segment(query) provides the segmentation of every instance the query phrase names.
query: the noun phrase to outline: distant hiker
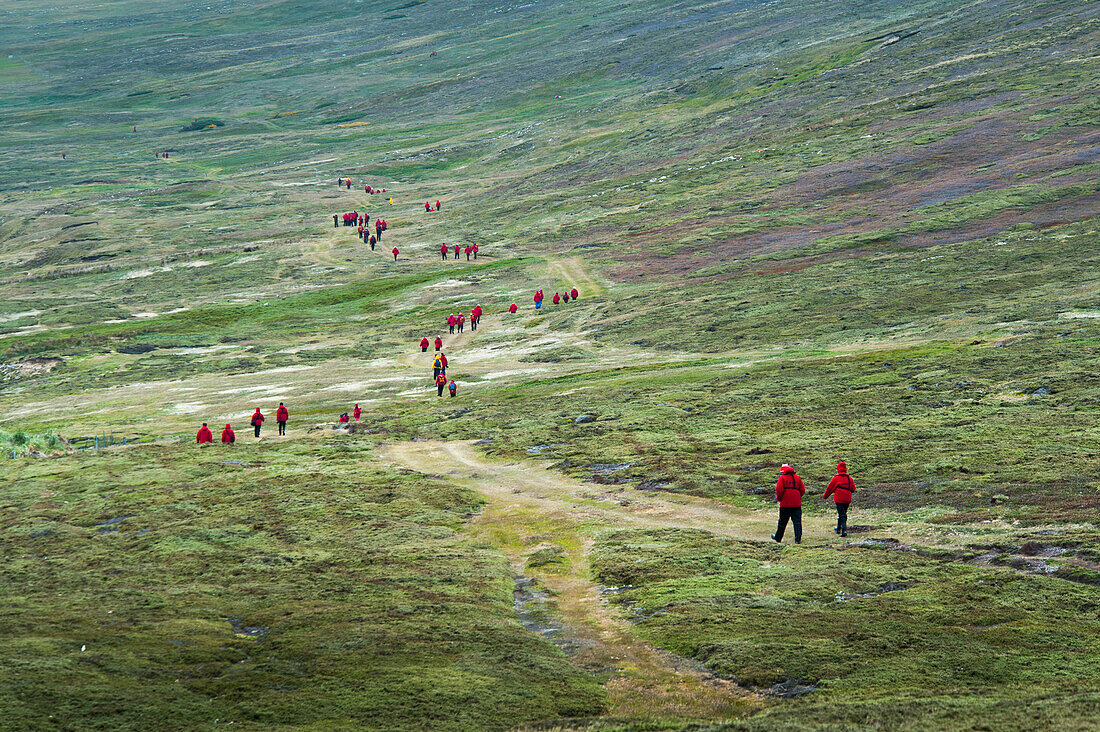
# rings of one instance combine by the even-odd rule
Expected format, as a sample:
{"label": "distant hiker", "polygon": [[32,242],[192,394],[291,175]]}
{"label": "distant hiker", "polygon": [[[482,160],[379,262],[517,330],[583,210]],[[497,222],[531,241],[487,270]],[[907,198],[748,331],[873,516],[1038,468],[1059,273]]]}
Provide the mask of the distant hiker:
{"label": "distant hiker", "polygon": [[472,251],[472,247],[468,245],[464,248],[464,252],[466,256],[466,260],[470,262]]}
{"label": "distant hiker", "polygon": [[338,421],[341,424],[345,424],[349,422],[349,416],[346,411],[339,416]]}
{"label": "distant hiker", "polygon": [[509,312],[512,314],[516,314],[518,310],[518,306],[516,303],[512,303],[509,308]]}
{"label": "distant hiker", "polygon": [[337,214],[333,214],[334,229],[339,227],[338,218],[339,220],[339,215]]}
{"label": "distant hiker", "polygon": [[425,204],[425,208],[426,212],[432,212],[432,208],[430,202],[426,202]]}
{"label": "distant hiker", "polygon": [[433,363],[433,378],[438,379],[438,378],[443,370],[443,365],[442,354],[437,353],[434,358]]}
{"label": "distant hiker", "polygon": [[438,211],[441,209],[441,203],[438,199],[435,204],[435,208],[437,212]]}
{"label": "distant hiker", "polygon": [[441,337],[437,336],[434,340],[434,347],[437,352],[441,349],[443,342]]}
{"label": "distant hiker", "polygon": [[363,225],[359,225],[357,229],[359,239],[364,239],[364,234],[365,228]]}
{"label": "distant hiker", "polygon": [[425,337],[421,339],[420,345],[423,352],[427,352],[430,344],[428,338]]}
{"label": "distant hiker", "polygon": [[572,288],[569,294],[571,298],[575,301],[579,298],[579,294],[577,289],[576,288]]}
{"label": "distant hiker", "polygon": [[441,353],[439,356],[441,360],[442,365],[441,372],[445,375],[448,365],[448,361],[446,355]]}
{"label": "distant hiker", "polygon": [[369,194],[373,194],[373,190],[371,185],[366,185],[364,191]]}
{"label": "distant hiker", "polygon": [[458,314],[457,330],[460,334],[464,332],[465,315],[461,313]]}
{"label": "distant hiker", "polygon": [[478,253],[479,251],[479,247],[476,243],[472,245],[473,255],[473,260],[477,260]]}
{"label": "distant hiker", "polygon": [[564,293],[563,294],[563,303],[568,305],[569,301],[569,296],[568,292]]}
{"label": "distant hiker", "polygon": [[440,249],[442,260],[446,262],[448,251],[448,245],[443,244]]}
{"label": "distant hiker", "polygon": [[341,177],[342,178],[338,178],[338,188],[342,188],[344,183],[344,179]]}
{"label": "distant hiker", "polygon": [[399,250],[395,246],[392,250],[392,251],[395,263],[398,259]]}
{"label": "distant hiker", "polygon": [[197,444],[213,443],[213,437],[212,433],[208,427],[207,423],[203,423],[197,434]]}
{"label": "distant hiker", "polygon": [[288,410],[281,401],[276,411],[276,419],[278,427],[278,434],[281,436],[285,436],[287,422],[289,417]]}
{"label": "distant hiker", "polygon": [[360,421],[360,418],[362,411],[358,403],[355,403],[353,411],[353,415],[356,422]]}
{"label": "distant hiker", "polygon": [[535,309],[540,309],[544,297],[541,289],[536,291],[533,298],[535,305]]}
{"label": "distant hiker", "polygon": [[221,434],[221,442],[224,444],[231,444],[235,443],[235,434],[229,423],[227,423]]}
{"label": "distant hiker", "polygon": [[447,323],[449,328],[449,333],[454,335],[457,322],[457,318],[454,314],[450,314],[447,319]]}
{"label": "distant hiker", "polygon": [[561,300],[559,293],[555,293],[555,294],[552,299],[553,304],[555,305],[560,304],[560,300]]}
{"label": "distant hiker", "polygon": [[436,375],[435,380],[437,387],[437,396],[442,397],[444,389],[448,382],[447,377],[441,373]]}
{"label": "distant hiker", "polygon": [[847,512],[852,500],[852,495],[855,491],[854,481],[847,472],[846,463],[842,461],[837,464],[837,473],[830,482],[823,496],[824,500],[833,495],[838,518],[838,522],[835,532],[843,537],[847,537]]}
{"label": "distant hiker", "polygon": [[460,245],[456,244],[455,244],[453,249],[454,253],[454,258],[455,260],[459,259],[460,251]]}
{"label": "distant hiker", "polygon": [[371,235],[369,238],[369,242],[372,252],[373,250],[374,252],[377,241],[375,235]]}
{"label": "distant hiker", "polygon": [[455,397],[457,394],[457,386],[454,380],[451,380],[448,385],[448,389],[450,397]]}
{"label": "distant hiker", "polygon": [[261,427],[265,419],[259,407],[257,407],[251,418],[250,423],[254,428],[254,437],[260,437]]}
{"label": "distant hiker", "polygon": [[796,544],[801,542],[802,528],[801,518],[802,514],[801,501],[805,491],[803,482],[790,465],[784,463],[781,468],[781,473],[776,485],[776,499],[779,503],[780,509],[777,531],[771,538],[777,542],[782,542],[785,529],[788,521],[793,522]]}
{"label": "distant hiker", "polygon": [[346,189],[349,190],[350,190],[351,186],[351,183],[350,178],[346,180]]}

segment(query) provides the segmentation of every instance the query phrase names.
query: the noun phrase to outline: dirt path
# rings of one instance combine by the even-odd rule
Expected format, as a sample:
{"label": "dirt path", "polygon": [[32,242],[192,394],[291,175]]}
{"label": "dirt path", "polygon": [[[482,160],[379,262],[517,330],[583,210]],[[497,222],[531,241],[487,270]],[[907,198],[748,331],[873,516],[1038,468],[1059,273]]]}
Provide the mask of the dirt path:
{"label": "dirt path", "polygon": [[[774,527],[774,514],[730,507],[700,498],[639,491],[630,487],[582,483],[548,467],[545,461],[498,462],[485,457],[469,442],[424,442],[390,444],[380,448],[380,457],[394,465],[427,474],[439,475],[488,497],[488,504],[467,529],[477,540],[489,542],[506,553],[517,573],[538,579],[553,593],[558,611],[572,641],[579,647],[573,659],[586,668],[614,673],[608,686],[611,715],[635,718],[722,719],[739,717],[767,701],[711,674],[693,662],[667,654],[640,641],[618,608],[605,602],[599,586],[591,579],[589,551],[602,532],[625,528],[701,528],[723,536],[765,541]],[[537,567],[527,567],[527,559],[533,551],[551,546],[563,550],[566,562]],[[807,518],[807,535],[829,535],[826,519]]]}

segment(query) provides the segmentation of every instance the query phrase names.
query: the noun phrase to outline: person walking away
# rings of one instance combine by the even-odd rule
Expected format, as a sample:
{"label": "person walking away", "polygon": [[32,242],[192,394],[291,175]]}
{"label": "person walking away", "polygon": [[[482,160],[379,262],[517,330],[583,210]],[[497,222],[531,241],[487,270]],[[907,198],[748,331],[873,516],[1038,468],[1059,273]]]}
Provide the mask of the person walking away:
{"label": "person walking away", "polygon": [[227,423],[221,434],[221,442],[224,444],[231,444],[235,443],[235,434],[229,423]]}
{"label": "person walking away", "polygon": [[552,301],[554,305],[560,304],[560,297],[559,293],[556,292],[554,296],[553,297]]}
{"label": "person walking away", "polygon": [[281,436],[285,436],[286,429],[286,425],[289,416],[288,411],[283,402],[280,402],[276,412],[276,417],[278,428],[278,434]]}
{"label": "person walking away", "polygon": [[397,262],[398,260],[398,256],[399,252],[398,248],[394,247],[392,250],[393,258],[394,256],[394,261]]}
{"label": "person walking away", "polygon": [[436,352],[440,351],[443,343],[441,337],[437,336],[434,341],[434,346]]}
{"label": "person walking away", "polygon": [[572,288],[570,292],[570,296],[572,300],[576,301],[578,299],[579,295],[578,291],[576,288]]}
{"label": "person walking away", "polygon": [[460,334],[464,332],[465,315],[459,312],[458,317],[458,333]]}
{"label": "person walking away", "polygon": [[515,314],[518,310],[518,306],[516,303],[512,303],[509,308],[510,315],[511,314]]}
{"label": "person walking away", "polygon": [[250,422],[254,429],[254,436],[258,438],[260,437],[261,427],[265,419],[259,407],[257,407],[251,418]]}
{"label": "person walking away", "polygon": [[213,443],[213,437],[212,433],[208,427],[207,423],[204,422],[197,433],[197,443],[200,444]]}
{"label": "person walking away", "polygon": [[427,352],[430,344],[429,340],[425,337],[421,339],[420,345],[423,352]]}
{"label": "person walking away", "polygon": [[436,211],[439,211],[441,208],[441,202],[438,200],[437,199],[435,206]]}
{"label": "person walking away", "polygon": [[432,209],[429,201],[425,203],[425,208],[426,212],[432,212]]}
{"label": "person walking away", "polygon": [[357,229],[358,237],[361,240],[365,238],[364,236],[365,228],[363,225],[359,225]]}
{"label": "person walking away", "polygon": [[339,214],[333,214],[334,229],[335,228],[339,228],[339,224],[338,222],[339,218]]}
{"label": "person walking away", "polygon": [[456,260],[458,260],[460,255],[460,245],[456,244],[453,248],[454,258]]}
{"label": "person walking away", "polygon": [[435,378],[435,382],[437,386],[437,396],[442,397],[444,389],[448,382],[446,376],[442,374],[437,374]]}
{"label": "person walking away", "polygon": [[440,355],[441,363],[441,368],[440,373],[446,376],[446,370],[448,366],[448,361],[446,355],[441,353]]}
{"label": "person walking away", "polygon": [[479,245],[475,243],[472,247],[473,253],[473,259],[477,261],[479,249]]}
{"label": "person walking away", "polygon": [[376,237],[375,235],[370,235],[369,242],[371,250],[374,251],[377,242]]}
{"label": "person walking away", "polygon": [[568,304],[570,299],[568,292],[564,292],[566,293],[563,293],[563,302],[564,304]]}
{"label": "person walking away", "polygon": [[350,178],[346,180],[346,190],[350,190],[351,186],[351,183]]}
{"label": "person walking away", "polygon": [[448,385],[448,389],[450,397],[454,398],[457,394],[457,386],[455,381],[451,380]]}
{"label": "person walking away", "polygon": [[472,247],[468,245],[467,245],[464,250],[466,257],[466,261],[470,261],[471,256],[472,252]]}
{"label": "person walking away", "polygon": [[837,472],[828,485],[822,499],[828,499],[832,494],[837,512],[838,520],[835,532],[843,537],[847,537],[847,513],[852,500],[852,496],[855,491],[854,482],[848,473],[846,463],[842,461],[837,464]]}
{"label": "person walking away", "polygon": [[442,260],[446,262],[449,247],[445,244],[443,244],[440,249]]}
{"label": "person walking away", "polygon": [[360,421],[360,418],[362,411],[358,403],[355,403],[353,411],[353,415],[356,422]]}
{"label": "person walking away", "polygon": [[443,369],[442,353],[437,353],[433,360],[433,379],[438,379]]}
{"label": "person walking away", "polygon": [[454,314],[450,314],[447,319],[447,323],[449,328],[449,334],[455,334],[455,327],[457,322],[457,318]]}
{"label": "person walking away", "polygon": [[805,491],[803,482],[790,465],[784,463],[781,468],[781,473],[776,485],[776,499],[780,507],[779,519],[776,532],[771,538],[777,542],[781,543],[788,520],[793,523],[796,545],[801,542],[802,531],[801,514],[801,501]]}

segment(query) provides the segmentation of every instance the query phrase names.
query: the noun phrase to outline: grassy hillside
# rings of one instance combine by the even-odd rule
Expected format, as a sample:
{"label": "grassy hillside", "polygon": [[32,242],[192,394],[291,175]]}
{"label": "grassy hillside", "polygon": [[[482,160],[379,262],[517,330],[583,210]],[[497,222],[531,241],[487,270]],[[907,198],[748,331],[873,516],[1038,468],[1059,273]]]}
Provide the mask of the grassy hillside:
{"label": "grassy hillside", "polygon": [[[1090,2],[595,2],[479,3],[457,0],[48,3],[22,0],[0,22],[0,406],[4,489],[10,613],[5,657],[16,670],[5,706],[23,726],[45,725],[51,709],[70,726],[141,727],[146,716],[116,701],[120,694],[193,727],[228,719],[251,725],[497,728],[572,716],[569,725],[678,727],[693,717],[622,706],[618,668],[587,666],[521,626],[509,606],[512,573],[548,540],[532,516],[497,536],[474,527],[483,498],[442,478],[400,472],[363,438],[310,429],[361,403],[372,441],[475,440],[494,459],[550,459],[555,470],[592,484],[592,501],[617,505],[629,488],[768,517],[777,466],[791,461],[815,491],[845,458],[861,484],[851,522],[876,541],[903,538],[907,552],[877,544],[833,551],[769,547],[765,530],[734,540],[714,532],[618,533],[610,520],[576,529],[576,572],[601,585],[632,585],[614,598],[638,639],[685,658],[756,695],[713,724],[1030,728],[1083,726],[1095,714],[1100,674],[1077,650],[1096,645],[1096,627],[1079,625],[1080,647],[1050,626],[1087,616],[1100,583],[1097,400],[1100,112],[1100,8]],[[445,316],[481,304],[488,313],[480,330],[446,340],[459,398],[436,400],[420,338],[445,333]],[[200,422],[237,426],[243,466],[191,448]],[[33,459],[65,438],[110,434],[159,444]],[[250,412],[290,404],[292,433],[283,443],[244,435]],[[353,209],[390,224],[375,252],[331,218]],[[574,288],[580,301],[534,310],[530,296]],[[480,258],[440,261],[439,246],[476,243]],[[823,527],[833,508],[815,498],[805,512]],[[986,715],[991,697],[1009,706],[993,722]],[[816,687],[792,702],[783,683]],[[234,618],[263,634],[235,636]],[[990,622],[956,618],[962,604]]]}

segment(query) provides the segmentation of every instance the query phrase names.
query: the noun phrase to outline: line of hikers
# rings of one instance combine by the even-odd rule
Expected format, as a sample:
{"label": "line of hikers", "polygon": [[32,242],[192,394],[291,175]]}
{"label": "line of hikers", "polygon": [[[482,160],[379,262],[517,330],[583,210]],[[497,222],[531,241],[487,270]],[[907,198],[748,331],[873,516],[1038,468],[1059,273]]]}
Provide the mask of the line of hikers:
{"label": "line of hikers", "polygon": [[[478,259],[479,245],[475,243],[465,246],[464,251],[467,261],[470,261],[472,254],[473,261]],[[446,244],[442,244],[440,248],[441,258],[443,261],[447,260],[450,247]],[[463,249],[459,244],[454,244],[453,247],[454,260],[458,260]]]}
{"label": "line of hikers", "polygon": [[[284,403],[280,402],[275,414],[275,418],[278,426],[278,434],[282,436],[286,435],[286,425],[289,419],[289,412]],[[254,430],[254,436],[259,438],[261,434],[261,429],[266,417],[262,413],[261,408],[257,407],[250,419],[250,423]],[[198,444],[213,443],[213,434],[205,421],[195,437]],[[225,444],[231,444],[235,442],[236,435],[230,423],[226,423],[221,435],[221,442]]]}
{"label": "line of hikers", "polygon": [[425,208],[426,212],[435,212],[441,210],[441,202],[438,200],[436,200],[434,209],[432,206],[430,201],[425,202]]}
{"label": "line of hikers", "polygon": [[[559,304],[563,302],[567,304],[571,300],[575,301],[579,299],[579,292],[575,287],[563,293],[555,292],[551,302],[555,305]],[[545,298],[544,292],[540,289],[535,292],[533,299],[536,309],[540,309]]]}
{"label": "line of hikers", "polygon": [[[776,485],[776,499],[779,504],[779,518],[776,532],[771,538],[778,543],[782,541],[788,521],[793,524],[795,543],[801,543],[802,531],[802,499],[805,494],[805,487],[803,481],[789,464],[783,464]],[[823,499],[833,498],[837,513],[837,526],[833,531],[843,537],[847,537],[847,514],[855,489],[854,481],[848,473],[846,463],[842,461],[837,464],[837,472],[826,488]]]}

